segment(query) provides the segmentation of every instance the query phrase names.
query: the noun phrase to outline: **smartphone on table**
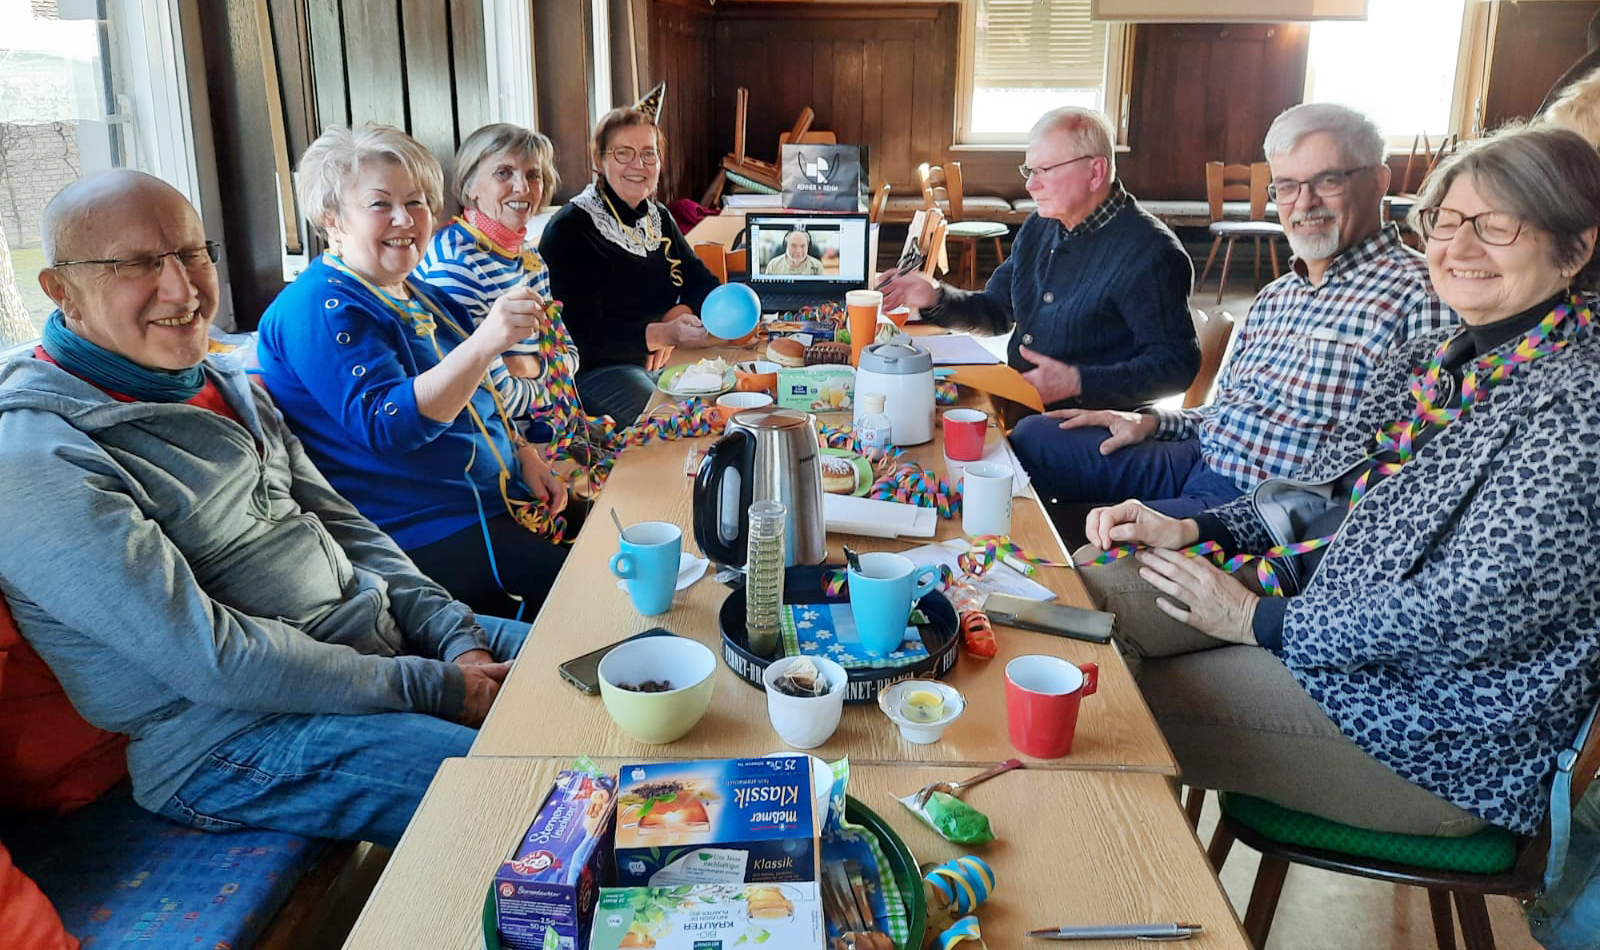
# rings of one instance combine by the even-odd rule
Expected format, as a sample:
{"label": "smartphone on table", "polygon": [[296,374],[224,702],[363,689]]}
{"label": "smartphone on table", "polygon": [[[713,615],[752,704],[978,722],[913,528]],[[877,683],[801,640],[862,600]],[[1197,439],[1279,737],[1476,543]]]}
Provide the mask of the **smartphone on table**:
{"label": "smartphone on table", "polygon": [[1042,601],[1036,601],[997,592],[989,595],[983,608],[992,621],[1023,629],[1104,644],[1110,640],[1115,617],[1111,613]]}
{"label": "smartphone on table", "polygon": [[609,644],[560,664],[558,670],[562,678],[586,693],[599,694],[599,679],[598,668],[601,661],[608,652],[622,643],[641,638],[657,636],[674,636],[673,632],[661,627],[656,627],[619,641]]}

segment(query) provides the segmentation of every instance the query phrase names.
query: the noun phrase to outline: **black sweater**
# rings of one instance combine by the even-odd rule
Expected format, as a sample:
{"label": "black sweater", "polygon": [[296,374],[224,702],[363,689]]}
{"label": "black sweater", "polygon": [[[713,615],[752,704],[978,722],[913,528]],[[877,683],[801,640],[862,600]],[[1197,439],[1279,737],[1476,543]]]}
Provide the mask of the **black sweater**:
{"label": "black sweater", "polygon": [[[719,284],[715,276],[701,263],[664,206],[658,205],[662,234],[670,240],[670,251],[658,246],[644,256],[635,256],[603,237],[585,209],[569,202],[550,220],[538,248],[550,270],[552,296],[563,303],[563,318],[579,351],[582,370],[617,364],[643,365],[648,354],[644,329],[681,302],[698,312],[707,294]],[[597,186],[625,226],[634,226],[647,212],[648,201],[630,208],[603,182]],[[673,283],[670,256],[677,261],[682,286]]]}

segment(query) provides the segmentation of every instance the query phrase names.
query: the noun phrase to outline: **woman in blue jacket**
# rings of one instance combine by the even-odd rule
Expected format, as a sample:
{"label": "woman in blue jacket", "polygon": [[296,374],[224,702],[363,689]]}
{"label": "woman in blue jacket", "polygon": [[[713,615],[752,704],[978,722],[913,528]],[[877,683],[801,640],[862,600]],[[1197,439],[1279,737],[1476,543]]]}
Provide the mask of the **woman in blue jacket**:
{"label": "woman in blue jacket", "polygon": [[521,437],[486,374],[497,357],[542,325],[542,300],[526,285],[508,290],[476,324],[457,302],[410,276],[421,257],[442,206],[442,172],[436,159],[414,139],[391,127],[370,125],[358,130],[330,127],[305,151],[298,169],[297,194],[306,219],[327,237],[329,247],[268,308],[259,326],[262,379],[317,466],[335,487],[408,552],[419,568],[476,611],[506,616],[541,603],[564,559],[564,549],[549,538],[554,520],[566,505],[566,491],[538,448]]}
{"label": "woman in blue jacket", "polygon": [[[1600,542],[1600,339],[1593,324],[1596,223],[1600,221],[1600,155],[1573,132],[1511,128],[1459,152],[1431,175],[1411,220],[1425,237],[1431,281],[1464,325],[1426,335],[1398,348],[1378,371],[1366,397],[1297,479],[1267,479],[1251,495],[1180,522],[1131,501],[1091,513],[1086,534],[1103,550],[1132,542],[1149,546],[1135,556],[1084,571],[1091,593],[1118,616],[1119,642],[1142,667],[1140,685],[1190,784],[1248,793],[1350,825],[1413,834],[1466,834],[1490,823],[1531,835],[1543,822],[1556,755],[1600,695]],[[1231,575],[1189,552],[1208,541],[1240,571]]]}

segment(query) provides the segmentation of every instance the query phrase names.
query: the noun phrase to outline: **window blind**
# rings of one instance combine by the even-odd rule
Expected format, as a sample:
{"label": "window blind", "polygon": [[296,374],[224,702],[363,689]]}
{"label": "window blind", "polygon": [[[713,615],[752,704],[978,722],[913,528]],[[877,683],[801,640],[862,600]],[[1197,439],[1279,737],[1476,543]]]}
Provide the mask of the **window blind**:
{"label": "window blind", "polygon": [[973,82],[977,88],[1099,88],[1103,82],[1107,26],[1090,20],[1091,0],[977,0],[977,52]]}

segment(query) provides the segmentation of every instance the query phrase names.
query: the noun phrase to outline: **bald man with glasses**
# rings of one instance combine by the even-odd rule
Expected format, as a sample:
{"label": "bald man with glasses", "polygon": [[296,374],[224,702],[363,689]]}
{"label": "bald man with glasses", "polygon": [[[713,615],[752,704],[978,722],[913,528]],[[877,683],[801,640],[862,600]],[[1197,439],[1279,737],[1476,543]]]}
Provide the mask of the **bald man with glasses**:
{"label": "bald man with glasses", "polygon": [[1012,436],[1020,458],[1043,495],[1065,502],[1113,502],[1135,497],[1169,516],[1186,518],[1236,498],[1266,478],[1293,474],[1363,396],[1371,370],[1390,348],[1455,319],[1432,290],[1423,256],[1403,245],[1397,227],[1382,222],[1382,198],[1390,184],[1382,135],[1367,116],[1338,104],[1304,104],[1281,113],[1266,134],[1264,149],[1273,174],[1269,189],[1294,254],[1290,270],[1258,294],[1210,404],[1197,409],[1130,412],[1070,409],[1024,420]]}
{"label": "bald man with glasses", "polygon": [[42,287],[56,304],[37,349],[0,365],[0,519],[8,533],[0,549],[0,588],[23,635],[55,673],[77,710],[96,727],[129,735],[128,760],[135,800],[149,810],[205,831],[255,826],[310,836],[395,844],[442,759],[467,753],[528,626],[477,615],[420,572],[394,542],[334,491],[309,460],[270,398],[229,359],[209,357],[208,332],[220,302],[217,255],[192,205],[170,185],[143,173],[117,169],[70,184],[44,209]]}
{"label": "bald man with glasses", "polygon": [[1133,409],[1186,389],[1199,367],[1199,352],[1187,303],[1194,268],[1186,251],[1167,226],[1140,207],[1117,179],[1111,128],[1104,115],[1070,106],[1046,114],[1034,126],[1020,171],[1038,208],[1020,227],[1007,260],[997,268],[982,291],[961,291],[920,274],[901,275],[886,288],[885,307],[917,306],[931,323],[987,334],[1011,333],[1007,359],[1037,391],[1048,408],[1079,406]]}

